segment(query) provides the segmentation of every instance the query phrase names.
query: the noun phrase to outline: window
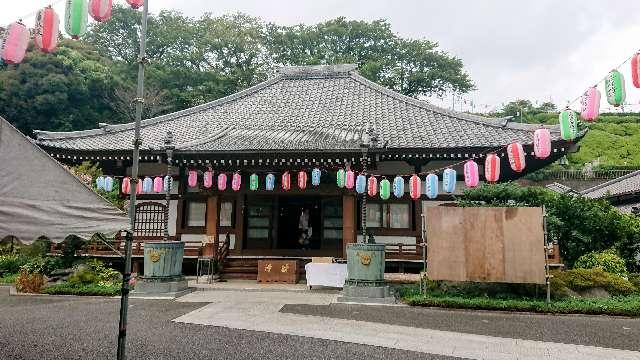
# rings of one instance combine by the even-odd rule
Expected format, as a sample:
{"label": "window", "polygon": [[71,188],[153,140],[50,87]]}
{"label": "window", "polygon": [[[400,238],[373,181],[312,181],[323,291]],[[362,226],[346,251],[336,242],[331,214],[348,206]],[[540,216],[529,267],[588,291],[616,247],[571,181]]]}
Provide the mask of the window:
{"label": "window", "polygon": [[402,229],[409,229],[411,226],[411,205],[408,203],[367,203],[366,224],[368,228]]}
{"label": "window", "polygon": [[233,227],[234,204],[233,201],[222,201],[220,206],[219,219],[219,227]]}
{"label": "window", "polygon": [[206,227],[206,203],[204,202],[188,201],[186,209],[186,223],[185,221],[187,227]]}

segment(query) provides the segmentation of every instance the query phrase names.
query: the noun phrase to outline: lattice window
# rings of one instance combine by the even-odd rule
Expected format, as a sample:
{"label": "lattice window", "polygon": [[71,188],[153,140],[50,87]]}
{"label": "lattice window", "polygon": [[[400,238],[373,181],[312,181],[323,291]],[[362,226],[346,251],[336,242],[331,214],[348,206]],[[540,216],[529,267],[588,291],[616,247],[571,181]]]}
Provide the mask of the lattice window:
{"label": "lattice window", "polygon": [[136,215],[135,219],[136,223],[135,228],[135,236],[145,238],[162,238],[164,234],[165,211],[166,206],[160,203],[154,202],[144,202],[136,205]]}

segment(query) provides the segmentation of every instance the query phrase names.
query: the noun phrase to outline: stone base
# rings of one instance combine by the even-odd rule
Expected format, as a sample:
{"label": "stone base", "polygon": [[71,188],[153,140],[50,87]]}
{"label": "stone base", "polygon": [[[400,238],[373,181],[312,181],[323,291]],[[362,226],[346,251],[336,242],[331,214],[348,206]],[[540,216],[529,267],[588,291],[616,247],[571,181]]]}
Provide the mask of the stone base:
{"label": "stone base", "polygon": [[173,299],[187,294],[193,291],[193,289],[189,288],[187,280],[183,277],[155,278],[150,278],[140,277],[135,287],[134,291],[131,292],[130,297],[135,298],[152,298]]}
{"label": "stone base", "polygon": [[342,296],[338,297],[337,301],[344,303],[364,303],[387,304],[396,304],[396,299],[391,293],[389,286],[362,286],[344,285]]}

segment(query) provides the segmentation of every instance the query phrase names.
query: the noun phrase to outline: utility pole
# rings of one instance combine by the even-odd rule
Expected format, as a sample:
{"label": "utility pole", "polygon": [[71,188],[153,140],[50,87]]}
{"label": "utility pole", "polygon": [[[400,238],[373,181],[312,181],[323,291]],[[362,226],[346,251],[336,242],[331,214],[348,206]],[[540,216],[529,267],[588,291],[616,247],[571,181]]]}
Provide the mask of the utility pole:
{"label": "utility pole", "polygon": [[129,288],[129,282],[131,275],[132,242],[135,231],[135,226],[136,192],[138,181],[139,160],[140,148],[142,142],[140,132],[144,99],[144,75],[146,59],[146,38],[148,14],[148,0],[144,0],[140,37],[140,48],[138,62],[137,94],[134,100],[135,104],[135,127],[133,145],[133,161],[131,173],[130,202],[129,206],[130,230],[126,235],[125,250],[125,266],[122,287],[120,315],[117,354],[117,360],[126,360],[126,341],[127,319]]}

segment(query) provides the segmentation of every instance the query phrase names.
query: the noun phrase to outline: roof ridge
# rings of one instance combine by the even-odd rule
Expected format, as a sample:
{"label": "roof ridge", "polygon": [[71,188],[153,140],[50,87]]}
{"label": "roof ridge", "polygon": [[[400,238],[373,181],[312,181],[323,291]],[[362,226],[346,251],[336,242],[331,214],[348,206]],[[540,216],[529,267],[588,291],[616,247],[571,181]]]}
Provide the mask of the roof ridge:
{"label": "roof ridge", "polygon": [[590,188],[586,189],[581,192],[582,195],[586,195],[590,193],[616,183],[620,182],[629,178],[634,177],[640,175],[640,170],[638,170],[622,176],[608,181]]}

